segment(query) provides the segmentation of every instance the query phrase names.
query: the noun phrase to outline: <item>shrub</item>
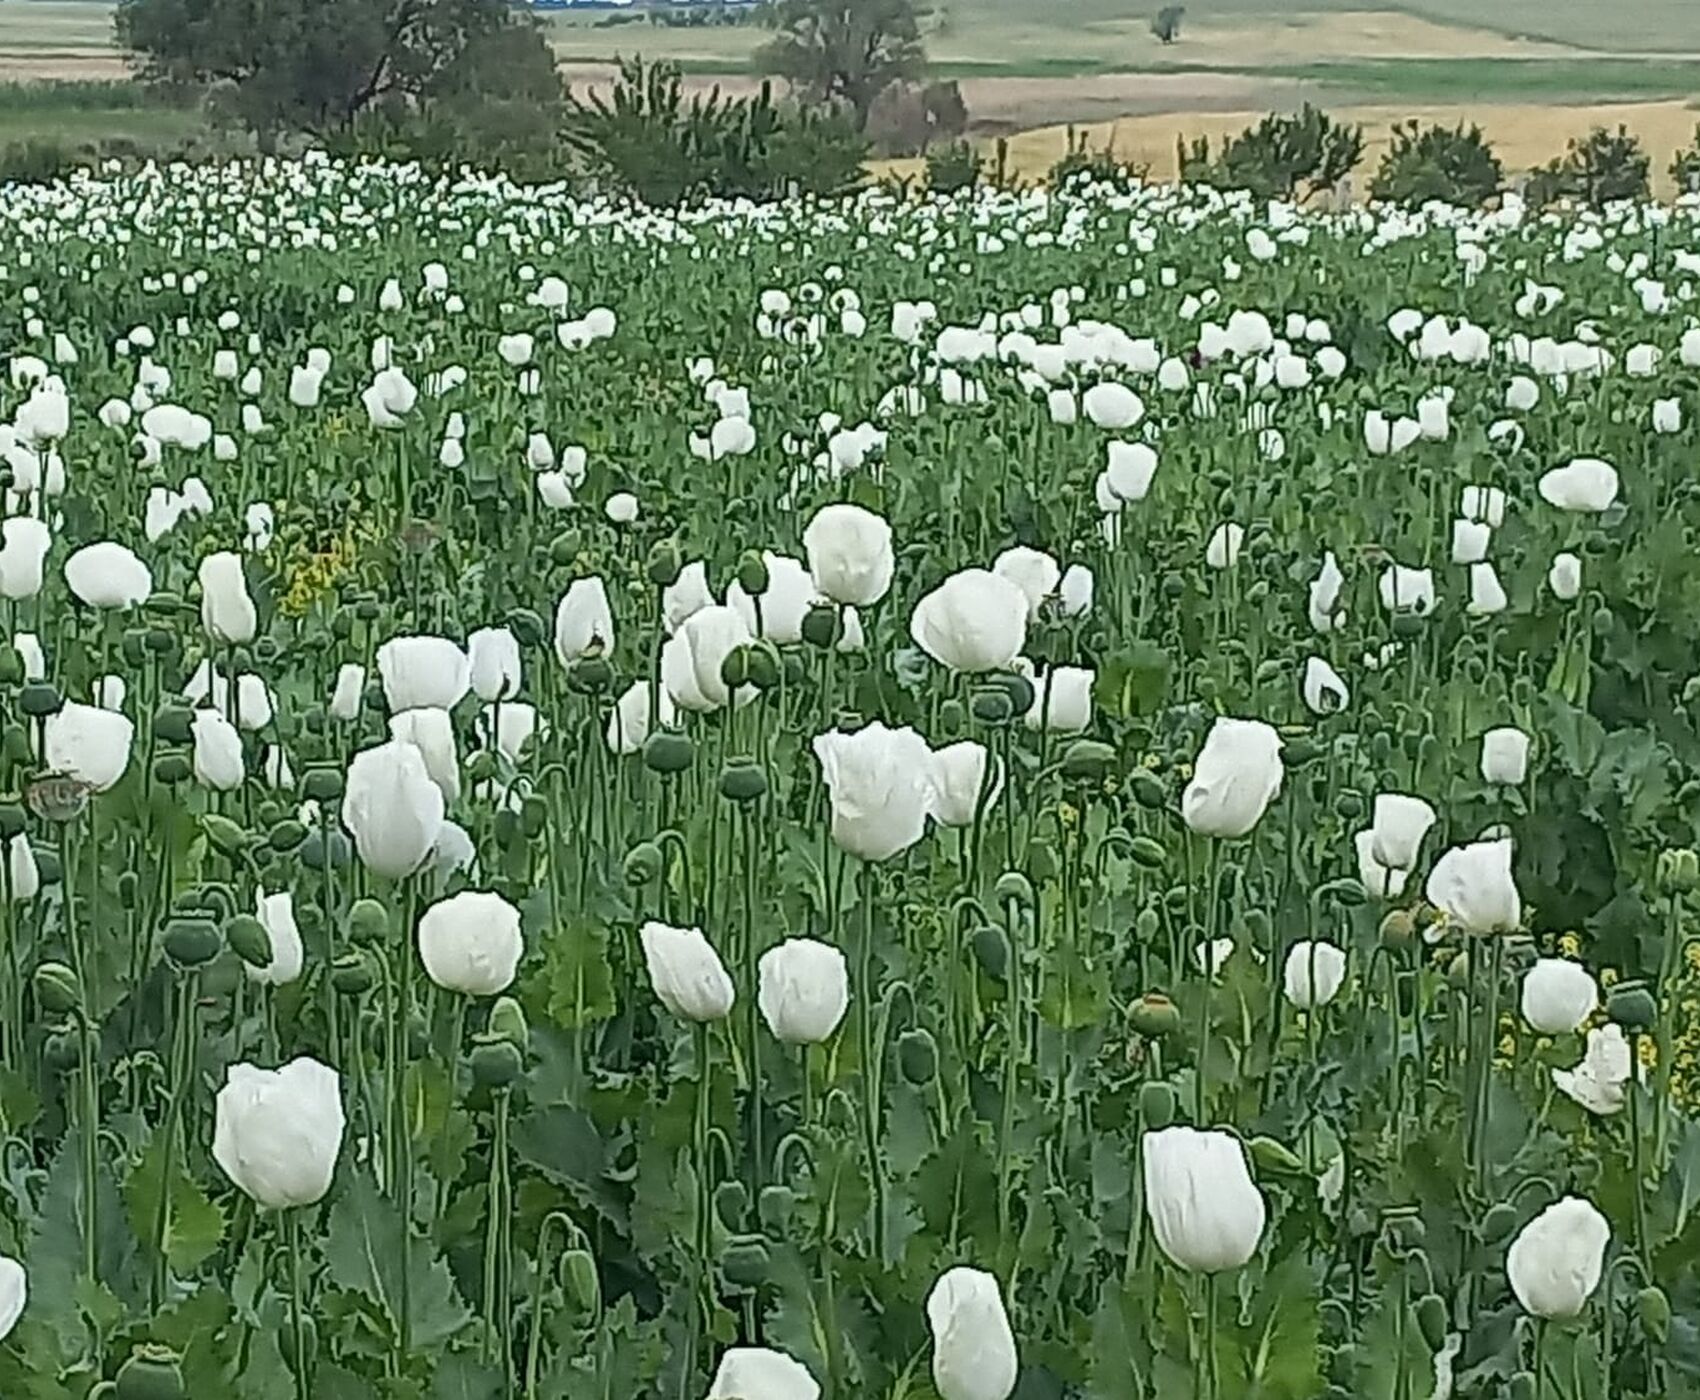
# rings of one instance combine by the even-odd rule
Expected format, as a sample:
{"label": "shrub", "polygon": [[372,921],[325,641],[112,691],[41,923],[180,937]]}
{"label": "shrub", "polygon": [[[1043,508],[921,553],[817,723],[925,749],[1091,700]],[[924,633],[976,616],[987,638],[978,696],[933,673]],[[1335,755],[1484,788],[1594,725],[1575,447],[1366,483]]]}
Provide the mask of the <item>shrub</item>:
{"label": "shrub", "polygon": [[968,114],[957,83],[953,80],[924,85],[892,84],[872,102],[865,131],[869,144],[882,155],[907,156],[925,153],[935,140],[959,138],[966,129]]}
{"label": "shrub", "polygon": [[1177,5],[1169,5],[1161,9],[1153,18],[1150,26],[1152,34],[1162,43],[1166,45],[1173,43],[1179,38],[1186,7]]}
{"label": "shrub", "polygon": [[1415,206],[1435,199],[1462,206],[1480,205],[1501,189],[1503,174],[1501,163],[1478,127],[1420,126],[1415,120],[1393,127],[1390,146],[1384,154],[1370,187],[1372,199]]}
{"label": "shrub", "polygon": [[936,194],[948,194],[972,187],[978,183],[980,172],[979,157],[970,142],[959,140],[929,151],[926,161],[926,186],[929,192]]}
{"label": "shrub", "polygon": [[0,146],[0,184],[47,184],[64,178],[80,167],[93,163],[94,157],[52,138],[30,138]]}
{"label": "shrub", "polygon": [[1308,103],[1297,114],[1269,114],[1259,124],[1225,140],[1221,152],[1212,159],[1208,138],[1200,138],[1189,148],[1182,141],[1179,149],[1182,178],[1190,182],[1207,183],[1223,188],[1244,188],[1263,198],[1291,198],[1302,192],[1306,197],[1334,186],[1355,167],[1362,156],[1364,143],[1361,126],[1346,126]]}
{"label": "shrub", "polygon": [[1696,127],[1694,141],[1688,146],[1677,151],[1670,166],[1670,175],[1679,192],[1692,193],[1700,190],[1700,127]]}
{"label": "shrub", "polygon": [[1584,139],[1571,138],[1565,156],[1533,171],[1524,197],[1533,205],[1546,205],[1565,198],[1597,207],[1615,201],[1649,197],[1650,159],[1637,137],[1620,124],[1615,132],[1596,127]]}
{"label": "shrub", "polygon": [[1077,130],[1071,126],[1068,130],[1065,154],[1051,166],[1048,177],[1050,186],[1060,189],[1076,184],[1107,184],[1128,186],[1139,182],[1148,176],[1148,168],[1140,164],[1121,160],[1114,155],[1111,143],[1107,141],[1102,149],[1090,149],[1086,132]]}

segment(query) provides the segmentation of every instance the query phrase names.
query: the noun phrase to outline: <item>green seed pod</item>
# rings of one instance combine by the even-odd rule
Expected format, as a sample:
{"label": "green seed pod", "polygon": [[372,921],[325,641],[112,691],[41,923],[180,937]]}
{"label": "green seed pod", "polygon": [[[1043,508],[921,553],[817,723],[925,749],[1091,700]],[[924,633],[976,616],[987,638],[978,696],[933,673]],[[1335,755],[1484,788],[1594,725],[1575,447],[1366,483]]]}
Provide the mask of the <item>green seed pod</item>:
{"label": "green seed pod", "polygon": [[764,595],[769,589],[770,579],[768,567],[762,554],[754,550],[746,550],[740,558],[736,572],[737,581],[744,592],[752,597]]}
{"label": "green seed pod", "polygon": [[1491,1246],[1500,1243],[1509,1237],[1517,1227],[1517,1212],[1511,1205],[1502,1202],[1492,1207],[1485,1213],[1480,1228],[1480,1233],[1483,1243]]}
{"label": "green seed pod", "polygon": [[1152,838],[1142,835],[1132,838],[1130,845],[1130,853],[1135,863],[1144,868],[1154,870],[1162,869],[1167,860],[1167,853],[1161,843]]}
{"label": "green seed pod", "polygon": [[479,750],[468,759],[465,768],[468,781],[474,784],[481,784],[490,781],[496,777],[498,771],[496,754],[489,750]]}
{"label": "green seed pod", "polygon": [[0,840],[8,840],[21,834],[25,830],[26,816],[23,806],[14,800],[0,801]]}
{"label": "green seed pod", "polygon": [[301,792],[304,797],[323,804],[333,802],[341,796],[343,789],[343,776],[336,768],[310,768],[304,775],[301,782]]}
{"label": "green seed pod", "polygon": [[675,774],[688,770],[694,760],[695,745],[688,736],[676,731],[661,730],[651,734],[645,742],[643,749],[643,763],[652,771],[664,774]]}
{"label": "green seed pod", "polygon": [[722,1272],[727,1282],[736,1287],[747,1289],[757,1289],[767,1280],[771,1263],[769,1247],[765,1239],[757,1234],[731,1239],[722,1255]]}
{"label": "green seed pod", "polygon": [[748,1190],[740,1180],[730,1180],[719,1184],[714,1193],[713,1203],[715,1214],[723,1228],[730,1232],[738,1232],[744,1229],[750,1204]]}
{"label": "green seed pod", "polygon": [[758,1217],[764,1230],[776,1238],[784,1238],[790,1224],[796,1201],[795,1193],[788,1187],[781,1185],[772,1185],[764,1188],[760,1194],[758,1205]]}
{"label": "green seed pod", "polygon": [[21,765],[31,760],[33,751],[29,733],[23,725],[15,723],[0,729],[0,758],[12,763]]}
{"label": "green seed pod", "polygon": [[1010,949],[1005,929],[995,925],[985,925],[976,930],[972,938],[973,951],[981,969],[990,979],[1001,983],[1007,978]]}
{"label": "green seed pod", "polygon": [[252,968],[262,969],[270,966],[274,951],[271,937],[264,925],[256,916],[249,914],[237,914],[225,922],[224,931],[225,940],[241,959]]}
{"label": "green seed pod", "polygon": [[493,827],[496,842],[505,849],[516,846],[523,848],[525,841],[519,815],[506,809],[496,812]]}
{"label": "green seed pod", "polygon": [[521,1078],[524,1072],[524,1059],[521,1051],[511,1040],[484,1032],[475,1036],[469,1059],[474,1081],[481,1086],[493,1090],[507,1089]]}
{"label": "green seed pod", "polygon": [[761,639],[747,646],[748,683],[763,693],[779,686],[783,673],[783,664],[776,647],[769,641]]}
{"label": "green seed pod", "polygon": [[307,828],[300,822],[292,818],[277,822],[271,826],[267,839],[271,849],[281,853],[289,853],[297,850],[307,836]]}
{"label": "green seed pod", "polygon": [[953,698],[943,701],[939,708],[939,720],[940,732],[945,735],[955,735],[960,733],[966,721],[966,710],[961,702]]}
{"label": "green seed pod", "polygon": [[992,726],[999,726],[1008,723],[1014,714],[1008,695],[1002,688],[986,688],[975,692],[970,703],[971,713],[978,722]]}
{"label": "green seed pod", "polygon": [[218,925],[209,918],[176,917],[167,921],[162,941],[167,956],[181,969],[192,969],[205,965],[217,957],[223,946],[223,939]]}
{"label": "green seed pod", "polygon": [[522,800],[519,814],[521,831],[527,839],[534,839],[544,833],[548,825],[549,814],[547,804],[543,798],[535,794],[529,794]]}
{"label": "green seed pod", "polygon": [[1391,630],[1394,637],[1400,640],[1411,640],[1421,635],[1424,627],[1424,619],[1422,615],[1408,611],[1401,611],[1391,618]]}
{"label": "green seed pod", "polygon": [[1619,984],[1612,989],[1607,998],[1606,1009],[1609,1018],[1630,1033],[1647,1031],[1656,1024],[1658,1013],[1657,1003],[1651,991],[1639,981]]}
{"label": "green seed pod", "polygon": [[502,1037],[523,1051],[529,1044],[529,1028],[523,1009],[513,997],[505,995],[497,998],[491,1010],[486,1027],[491,1035]]}
{"label": "green seed pod", "polygon": [[1156,939],[1160,931],[1160,916],[1154,908],[1146,907],[1140,911],[1134,922],[1134,935],[1141,944],[1149,944]]}
{"label": "green seed pod", "polygon": [[59,713],[64,704],[64,697],[52,684],[42,681],[26,684],[19,693],[18,700],[19,713],[32,718],[45,718]]}
{"label": "green seed pod", "polygon": [[120,906],[127,911],[137,908],[139,892],[139,877],[134,870],[127,870],[120,873],[117,883],[117,892]]}
{"label": "green seed pod", "polygon": [[1418,937],[1414,918],[1407,909],[1394,909],[1385,916],[1380,924],[1379,935],[1382,946],[1391,951],[1404,951],[1417,946]]}
{"label": "green seed pod", "polygon": [[1142,1121],[1149,1130],[1160,1130],[1174,1124],[1178,1109],[1178,1097],[1172,1085],[1164,1081],[1149,1081],[1141,1086],[1139,1097],[1139,1108]]}
{"label": "green seed pod", "polygon": [[353,997],[365,994],[375,985],[375,975],[369,958],[360,950],[350,950],[338,955],[333,961],[331,969],[331,980],[333,988],[341,995]]}
{"label": "green seed pod", "polygon": [[1177,572],[1170,572],[1164,576],[1161,586],[1165,598],[1171,601],[1177,601],[1187,593],[1187,584],[1184,576]]}
{"label": "green seed pod", "polygon": [[574,660],[567,668],[567,686],[576,693],[591,695],[602,693],[613,685],[614,673],[612,667],[605,657],[600,655],[585,655]]}
{"label": "green seed pod", "polygon": [[168,629],[157,627],[147,629],[144,643],[148,651],[158,657],[166,657],[176,653],[179,644],[176,635]]}
{"label": "green seed pod", "polygon": [[184,1384],[178,1356],[166,1347],[152,1344],[143,1344],[136,1347],[117,1373],[114,1395],[117,1400],[184,1400]]}
{"label": "green seed pod", "polygon": [[643,886],[653,882],[661,877],[665,864],[663,852],[655,843],[645,841],[635,846],[627,853],[623,865],[624,876],[627,883],[634,888]]}
{"label": "green seed pod", "polygon": [[843,625],[840,611],[834,604],[816,603],[805,613],[800,629],[802,639],[809,645],[823,650],[836,645],[843,637]]}
{"label": "green seed pod", "polygon": [[1664,1290],[1656,1285],[1648,1285],[1637,1292],[1636,1299],[1637,1316],[1643,1333],[1651,1343],[1662,1346],[1669,1341],[1672,1312],[1670,1301]]}
{"label": "green seed pod", "polygon": [[1160,993],[1152,992],[1143,995],[1129,1010],[1129,1021],[1135,1032],[1148,1039],[1159,1039],[1180,1030],[1182,1018],[1178,1007],[1170,998]]}
{"label": "green seed pod", "polygon": [[1102,782],[1113,769],[1117,756],[1114,746],[1094,740],[1076,740],[1065,752],[1062,762],[1062,773],[1065,778],[1085,782]]}
{"label": "green seed pod", "polygon": [[1334,800],[1334,812],[1342,821],[1351,822],[1361,818],[1365,810],[1364,799],[1360,793],[1351,789],[1340,790]]}
{"label": "green seed pod", "polygon": [[1251,1157],[1258,1166],[1272,1173],[1278,1174],[1297,1175],[1305,1173],[1305,1163],[1286,1146],[1272,1137],[1260,1135],[1251,1139],[1248,1145]]}
{"label": "green seed pod", "polygon": [[10,644],[0,640],[0,685],[13,686],[21,684],[25,677],[26,669],[22,655]]}
{"label": "green seed pod", "polygon": [[535,612],[529,609],[520,608],[510,611],[506,619],[506,626],[522,647],[535,647],[541,645],[547,634],[543,619]]}
{"label": "green seed pod", "polygon": [[567,1301],[583,1316],[595,1316],[601,1311],[601,1288],[595,1260],[588,1250],[577,1248],[563,1252],[561,1267],[566,1286]]}
{"label": "green seed pod", "polygon": [[1449,1318],[1444,1300],[1436,1294],[1428,1293],[1418,1299],[1414,1305],[1415,1317],[1425,1342],[1431,1351],[1438,1351],[1444,1343],[1448,1328]]}
{"label": "green seed pod", "polygon": [[646,572],[650,582],[659,587],[670,587],[678,581],[684,566],[683,553],[677,539],[667,538],[656,542],[649,551],[646,567]]}
{"label": "green seed pod", "polygon": [[1025,676],[1017,673],[1001,673],[989,678],[995,683],[1002,687],[1008,696],[1013,714],[1024,716],[1032,710],[1038,695],[1033,682]]}
{"label": "green seed pod", "polygon": [[67,1015],[80,1007],[82,999],[80,983],[74,971],[63,962],[47,961],[37,966],[33,975],[33,984],[37,1001],[47,1013],[57,1016]]}
{"label": "green seed pod", "polygon": [[719,782],[719,789],[722,795],[731,800],[742,803],[752,802],[763,796],[768,791],[768,783],[765,771],[751,758],[734,758],[723,768]]}
{"label": "green seed pod", "polygon": [[1700,854],[1690,848],[1662,850],[1657,861],[1657,877],[1660,888],[1667,893],[1685,893],[1693,890],[1700,881]]}
{"label": "green seed pod", "polygon": [[926,1028],[914,1028],[903,1033],[898,1040],[898,1059],[900,1071],[907,1082],[918,1087],[930,1084],[936,1076],[938,1067],[938,1048],[934,1036]]}
{"label": "green seed pod", "polygon": [[349,912],[348,920],[351,937],[358,943],[371,943],[381,941],[387,937],[391,926],[390,914],[379,901],[369,898],[362,898],[354,903]]}
{"label": "green seed pod", "polygon": [[1517,1371],[1510,1379],[1506,1393],[1509,1400],[1537,1400],[1538,1390],[1535,1376],[1530,1371]]}
{"label": "green seed pod", "polygon": [[154,715],[153,728],[156,738],[167,743],[186,745],[192,743],[193,710],[188,706],[174,702],[168,702],[161,705]]}
{"label": "green seed pod", "polygon": [[723,659],[720,669],[720,680],[730,690],[739,690],[750,683],[749,647],[741,644],[729,651]]}
{"label": "green seed pod", "polygon": [[165,786],[173,786],[187,781],[194,775],[189,756],[179,753],[167,753],[156,756],[153,765],[153,773],[156,781]]}

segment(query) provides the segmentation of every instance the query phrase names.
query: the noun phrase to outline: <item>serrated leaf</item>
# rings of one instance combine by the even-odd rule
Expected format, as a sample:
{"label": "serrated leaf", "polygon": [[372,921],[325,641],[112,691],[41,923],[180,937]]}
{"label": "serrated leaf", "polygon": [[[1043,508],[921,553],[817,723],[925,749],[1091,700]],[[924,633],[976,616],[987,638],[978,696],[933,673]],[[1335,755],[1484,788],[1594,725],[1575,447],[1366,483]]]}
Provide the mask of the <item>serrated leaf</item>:
{"label": "serrated leaf", "polygon": [[168,1193],[163,1190],[161,1179],[165,1165],[165,1138],[157,1133],[125,1180],[124,1196],[132,1229],[140,1240],[152,1240],[162,1194],[167,1194],[168,1206],[165,1222],[164,1251],[172,1269],[179,1274],[191,1274],[217,1250],[223,1238],[226,1223],[223,1210],[187,1175],[180,1158],[173,1163]]}

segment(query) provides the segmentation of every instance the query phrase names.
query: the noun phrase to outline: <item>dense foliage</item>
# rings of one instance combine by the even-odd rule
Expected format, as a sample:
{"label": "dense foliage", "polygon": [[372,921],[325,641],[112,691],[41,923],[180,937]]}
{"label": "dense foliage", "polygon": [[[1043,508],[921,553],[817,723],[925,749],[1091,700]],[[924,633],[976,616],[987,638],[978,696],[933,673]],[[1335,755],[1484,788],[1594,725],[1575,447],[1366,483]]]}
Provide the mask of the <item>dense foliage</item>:
{"label": "dense foliage", "polygon": [[853,114],[857,128],[865,126],[874,103],[888,87],[920,78],[926,63],[920,27],[921,7],[913,0],[774,0],[762,10],[763,21],[777,31],[756,55],[761,70],[788,81],[806,101],[843,105]]}
{"label": "dense foliage", "polygon": [[238,1396],[243,1400],[705,1400],[1552,1400],[1664,1400],[1700,1390],[1700,1126],[1695,1125],[1700,494],[1695,485],[1700,224],[1693,209],[1308,212],[1213,190],[968,191],[955,199],[706,204],[665,215],[476,175],[318,161],[116,174],[11,194],[0,214],[0,306],[12,333],[0,506],[0,1393],[8,1400]]}
{"label": "dense foliage", "polygon": [[1189,147],[1183,141],[1179,150],[1180,170],[1187,181],[1207,183],[1226,189],[1245,189],[1264,197],[1303,198],[1334,187],[1355,168],[1363,154],[1364,140],[1361,126],[1346,126],[1307,102],[1296,114],[1273,113],[1239,134],[1224,139],[1221,150],[1213,156],[1207,136],[1199,138]]}
{"label": "dense foliage", "polygon": [[1562,200],[1577,201],[1597,208],[1616,201],[1647,198],[1651,162],[1638,137],[1620,125],[1615,132],[1597,126],[1584,138],[1571,138],[1565,155],[1534,171],[1525,192],[1530,202],[1542,206]]}
{"label": "dense foliage", "polygon": [[1500,161],[1478,127],[1423,126],[1414,120],[1396,125],[1369,189],[1373,199],[1408,205],[1437,201],[1468,207],[1480,206],[1498,193],[1504,180]]}

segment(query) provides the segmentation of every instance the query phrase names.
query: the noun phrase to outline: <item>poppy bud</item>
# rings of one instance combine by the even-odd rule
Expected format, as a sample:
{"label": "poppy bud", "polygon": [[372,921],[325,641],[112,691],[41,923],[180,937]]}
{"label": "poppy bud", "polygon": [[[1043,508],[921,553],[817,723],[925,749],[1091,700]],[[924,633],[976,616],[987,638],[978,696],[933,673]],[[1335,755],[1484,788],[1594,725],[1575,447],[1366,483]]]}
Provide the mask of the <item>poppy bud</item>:
{"label": "poppy bud", "polygon": [[566,530],[557,535],[549,544],[549,557],[553,564],[564,567],[572,564],[582,549],[582,536],[577,530]]}
{"label": "poppy bud", "polygon": [[1609,1018],[1632,1034],[1650,1029],[1657,1021],[1657,1003],[1648,988],[1642,982],[1627,982],[1614,987],[1607,998],[1606,1010]]}
{"label": "poppy bud", "polygon": [[153,1344],[143,1344],[136,1347],[117,1373],[114,1395],[117,1400],[183,1400],[184,1386],[178,1356],[166,1347]]}
{"label": "poppy bud", "polygon": [[1348,822],[1355,821],[1363,816],[1365,809],[1364,799],[1360,793],[1352,789],[1344,789],[1335,796],[1334,811],[1341,820]]}
{"label": "poppy bud", "polygon": [[747,646],[740,645],[733,648],[723,658],[720,668],[720,679],[728,690],[738,690],[750,683],[749,650]]}
{"label": "poppy bud", "polygon": [[272,849],[281,853],[288,853],[297,849],[306,838],[307,828],[296,819],[287,819],[273,824],[268,834],[268,843]]}
{"label": "poppy bud", "polygon": [[202,815],[201,824],[211,846],[221,854],[228,856],[238,855],[249,844],[249,834],[233,820],[215,812]]}
{"label": "poppy bud", "polygon": [[656,542],[649,552],[646,569],[649,580],[658,587],[669,587],[677,582],[684,568],[683,554],[677,539],[668,538]]}
{"label": "poppy bud", "polygon": [[767,1280],[771,1261],[768,1244],[762,1237],[753,1235],[736,1238],[729,1242],[722,1256],[722,1273],[729,1283],[739,1288],[755,1289]]}
{"label": "poppy bud", "polygon": [[1154,774],[1147,769],[1137,767],[1129,778],[1129,785],[1137,803],[1148,810],[1159,810],[1166,804],[1167,794],[1162,781]]}
{"label": "poppy bud", "polygon": [[1401,611],[1391,618],[1391,630],[1394,637],[1403,640],[1408,640],[1421,635],[1424,623],[1423,617],[1411,611]]}
{"label": "poppy bud", "polygon": [[544,799],[536,794],[529,794],[522,800],[519,813],[521,833],[528,839],[535,839],[546,830],[548,822],[548,808]]}
{"label": "poppy bud", "polygon": [[185,745],[192,742],[193,711],[187,706],[169,702],[160,706],[154,715],[153,727],[156,737],[166,742]]}
{"label": "poppy bud", "polygon": [[744,592],[752,597],[760,596],[768,592],[770,581],[768,567],[761,553],[754,550],[747,550],[740,558],[736,573],[737,581]]}
{"label": "poppy bud", "polygon": [[567,682],[570,689],[579,694],[595,694],[605,691],[614,683],[614,672],[606,658],[596,653],[577,657],[567,668]]}
{"label": "poppy bud", "polygon": [[836,606],[817,602],[807,610],[800,626],[800,636],[810,645],[824,650],[837,644],[842,639],[843,629],[841,614]]}
{"label": "poppy bud", "polygon": [[586,1249],[567,1250],[562,1257],[562,1269],[566,1284],[566,1297],[582,1315],[596,1315],[601,1309],[601,1288],[595,1260]]}
{"label": "poppy bud", "polygon": [[49,961],[39,965],[34,972],[33,983],[37,1001],[44,1010],[53,1015],[65,1015],[79,1008],[82,999],[80,983],[74,971],[63,962]]}
{"label": "poppy bud", "polygon": [[1700,882],[1700,854],[1688,848],[1662,850],[1657,859],[1657,878],[1661,889],[1668,893],[1684,893],[1694,889]]}
{"label": "poppy bud", "polygon": [[178,639],[174,633],[167,629],[159,627],[147,629],[145,637],[145,647],[157,657],[164,657],[174,654],[178,648]]}
{"label": "poppy bud", "polygon": [[1141,1086],[1139,1098],[1139,1110],[1145,1126],[1151,1130],[1159,1130],[1169,1127],[1174,1123],[1178,1108],[1178,1099],[1173,1086],[1165,1081],[1149,1081]]}
{"label": "poppy bud", "polygon": [[376,982],[370,960],[360,950],[351,950],[338,955],[333,961],[331,971],[331,984],[339,994],[347,996],[359,996],[370,990]]}
{"label": "poppy bud", "polygon": [[304,797],[323,804],[339,799],[343,789],[343,775],[336,770],[329,768],[315,768],[307,771],[302,779],[301,790]]}
{"label": "poppy bud", "polygon": [[1510,1236],[1517,1226],[1517,1212],[1511,1205],[1502,1202],[1489,1209],[1484,1215],[1480,1229],[1481,1238],[1486,1245],[1496,1245]]}
{"label": "poppy bud", "polygon": [[1657,1285],[1647,1285],[1636,1294],[1637,1315],[1643,1332],[1649,1341],[1657,1345],[1664,1345],[1669,1339],[1672,1311],[1668,1295]]}
{"label": "poppy bud", "polygon": [[486,1026],[490,1034],[504,1038],[522,1050],[529,1044],[529,1028],[523,1009],[513,997],[504,995],[498,998],[493,1006]]}
{"label": "poppy bud", "polygon": [[33,682],[24,686],[18,696],[18,709],[21,714],[34,718],[44,718],[59,713],[64,704],[63,696],[54,686],[46,682]]}
{"label": "poppy bud", "polygon": [[32,758],[32,744],[29,734],[23,725],[14,723],[6,726],[0,732],[0,758],[15,764],[24,764]]}
{"label": "poppy bud", "polygon": [[1167,854],[1161,843],[1150,837],[1141,835],[1133,837],[1130,844],[1130,853],[1135,863],[1144,868],[1154,870],[1160,869],[1166,864]]}
{"label": "poppy bud", "polygon": [[643,760],[646,767],[655,772],[666,774],[675,774],[689,769],[694,759],[694,745],[691,739],[683,733],[663,730],[651,734],[645,742],[643,749]]}
{"label": "poppy bud", "polygon": [[1141,910],[1134,923],[1134,934],[1141,943],[1150,943],[1156,939],[1160,931],[1160,917],[1154,908],[1148,907]]}
{"label": "poppy bud", "polygon": [[154,761],[152,770],[156,781],[165,786],[170,786],[188,781],[192,774],[192,765],[187,755],[176,753],[168,753],[157,756]]}
{"label": "poppy bud", "polygon": [[782,664],[774,644],[762,638],[745,648],[748,671],[748,683],[760,691],[768,691],[778,686],[783,672]]}
{"label": "poppy bud", "polygon": [[1003,673],[992,677],[993,682],[1003,688],[1008,696],[1013,714],[1025,716],[1033,708],[1037,695],[1034,685],[1027,677],[1016,673]]}
{"label": "poppy bud", "polygon": [[117,883],[117,892],[120,906],[126,910],[133,910],[137,905],[139,890],[139,878],[134,870],[127,870],[120,873]]}
{"label": "poppy bud", "polygon": [[211,919],[178,917],[167,921],[162,941],[167,957],[181,969],[187,970],[202,966],[212,961],[222,949],[223,942],[219,927]]}
{"label": "poppy bud", "polygon": [[225,938],[229,945],[246,964],[256,969],[263,969],[270,965],[273,955],[272,939],[264,925],[255,915],[239,914],[228,920],[224,928]]}
{"label": "poppy bud", "polygon": [[898,1040],[898,1055],[900,1071],[907,1082],[918,1087],[930,1084],[936,1076],[938,1065],[938,1050],[936,1040],[926,1028],[916,1028],[905,1032]]}
{"label": "poppy bud", "polygon": [[1537,1400],[1539,1392],[1534,1374],[1527,1371],[1518,1371],[1511,1376],[1507,1391],[1508,1400]]}
{"label": "poppy bud", "polygon": [[1382,946],[1393,951],[1405,950],[1415,946],[1417,937],[1414,919],[1408,910],[1396,909],[1389,912],[1381,921],[1379,935]]}
{"label": "poppy bud", "polygon": [[506,627],[523,647],[535,647],[542,643],[546,634],[545,625],[539,614],[529,609],[516,609],[509,613],[506,620]]}
{"label": "poppy bud", "polygon": [[17,685],[24,680],[26,672],[25,664],[20,653],[8,643],[0,642],[0,684],[9,685]]}
{"label": "poppy bud", "polygon": [[1007,723],[1012,717],[1014,712],[1006,692],[999,688],[987,688],[976,692],[971,701],[971,711],[975,719],[984,724],[996,726]]}
{"label": "poppy bud", "polygon": [[730,760],[722,771],[719,782],[720,793],[727,798],[741,803],[757,800],[765,794],[768,788],[767,777],[762,768],[749,758],[735,758]]}
{"label": "poppy bud", "polygon": [[788,1187],[782,1185],[766,1186],[760,1194],[758,1205],[758,1217],[764,1229],[776,1237],[783,1237],[789,1225],[796,1200],[795,1193]]}
{"label": "poppy bud", "polygon": [[363,943],[378,942],[387,936],[390,926],[389,912],[376,900],[364,897],[354,903],[349,912],[348,920],[350,933],[354,941]]}
{"label": "poppy bud", "polygon": [[635,888],[651,883],[660,878],[664,868],[664,858],[660,847],[654,843],[645,841],[635,846],[626,854],[623,866],[624,876],[628,884]]}
{"label": "poppy bud", "polygon": [[480,1086],[495,1090],[506,1089],[522,1077],[524,1070],[523,1056],[519,1048],[507,1039],[484,1032],[474,1037],[474,1043],[469,1057],[474,1081]]}
{"label": "poppy bud", "polygon": [[491,781],[498,774],[496,755],[489,750],[479,750],[468,759],[465,766],[466,776],[470,783],[479,784]]}
{"label": "poppy bud", "polygon": [[972,946],[976,959],[984,973],[994,981],[1003,982],[1007,975],[1010,952],[1008,940],[1004,930],[997,925],[985,925],[976,930],[972,939]]}
{"label": "poppy bud", "polygon": [[966,721],[966,712],[961,702],[953,698],[941,702],[939,709],[939,725],[941,734],[947,735],[959,734]]}
{"label": "poppy bud", "polygon": [[748,1190],[741,1181],[730,1180],[722,1183],[715,1191],[713,1202],[715,1213],[725,1229],[731,1232],[737,1232],[743,1229],[749,1206]]}
{"label": "poppy bud", "polygon": [[23,807],[14,801],[0,803],[0,840],[8,840],[24,832],[26,819]]}
{"label": "poppy bud", "polygon": [[1418,1299],[1414,1306],[1415,1317],[1425,1342],[1431,1351],[1438,1351],[1444,1343],[1448,1328],[1448,1315],[1444,1300],[1436,1294],[1428,1293]]}
{"label": "poppy bud", "polygon": [[1181,1015],[1179,1009],[1171,999],[1160,993],[1151,992],[1146,994],[1133,1004],[1129,1014],[1130,1024],[1137,1033],[1149,1039],[1157,1039],[1173,1033],[1181,1028]]}

